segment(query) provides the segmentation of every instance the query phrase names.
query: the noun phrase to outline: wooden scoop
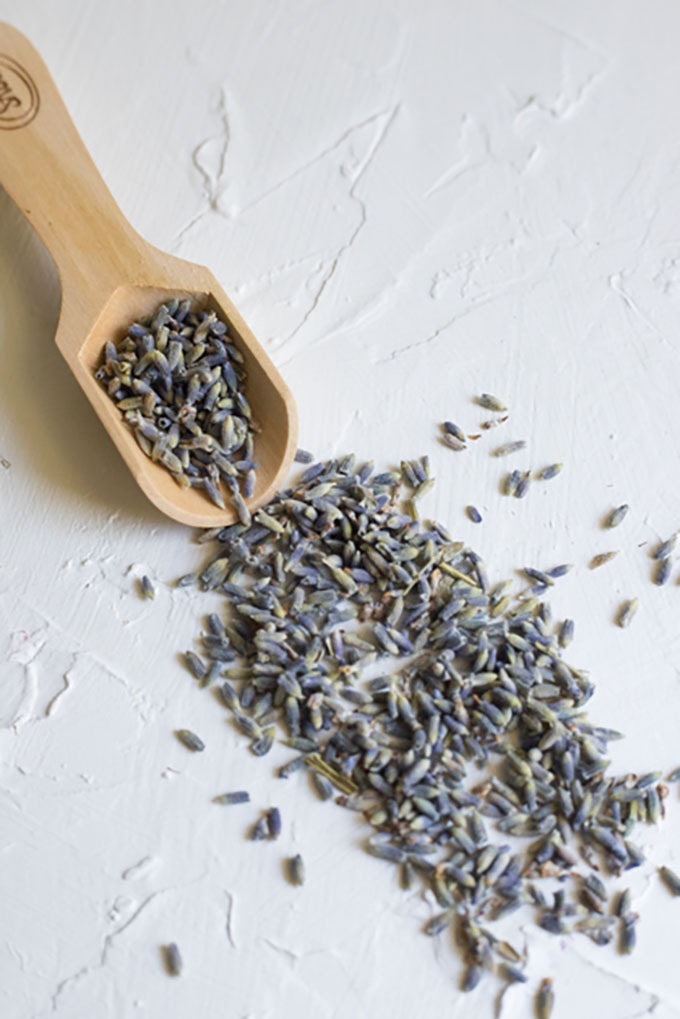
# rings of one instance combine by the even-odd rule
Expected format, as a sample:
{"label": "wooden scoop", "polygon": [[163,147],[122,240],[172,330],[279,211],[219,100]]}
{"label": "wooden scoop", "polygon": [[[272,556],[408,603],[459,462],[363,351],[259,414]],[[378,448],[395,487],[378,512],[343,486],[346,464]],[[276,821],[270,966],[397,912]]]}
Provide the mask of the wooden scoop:
{"label": "wooden scoop", "polygon": [[55,342],[142,490],[162,512],[182,523],[204,527],[232,523],[237,517],[228,502],[226,511],[214,506],[202,490],[180,488],[167,470],[144,455],[118,408],[94,377],[106,340],[120,341],[131,323],[153,313],[160,303],[175,296],[192,298],[197,307],[214,309],[229,325],[230,333],[244,355],[247,374],[246,394],[262,432],[255,437],[255,459],[258,464],[256,489],[248,504],[251,510],[268,502],[282,485],[296,449],[297,415],[293,397],[273,364],[209,269],[165,254],[141,238],[126,221],[95,167],[40,56],[24,36],[10,26],[0,23],[0,182],[37,231],[54,258],[62,283],[62,302]]}

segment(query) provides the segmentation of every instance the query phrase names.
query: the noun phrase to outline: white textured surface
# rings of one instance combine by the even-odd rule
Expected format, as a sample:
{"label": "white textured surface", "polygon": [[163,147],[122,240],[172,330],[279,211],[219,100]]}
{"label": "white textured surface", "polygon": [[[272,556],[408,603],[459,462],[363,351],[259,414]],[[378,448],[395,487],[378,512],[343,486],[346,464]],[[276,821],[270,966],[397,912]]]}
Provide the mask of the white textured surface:
{"label": "white textured surface", "polygon": [[[0,0],[0,17],[25,31],[41,50],[106,181],[135,228],[160,247],[211,266],[283,371],[299,400],[302,444],[323,455],[352,449],[379,462],[429,452],[439,481],[426,509],[483,553],[495,578],[522,564],[576,563],[554,595],[553,608],[578,622],[570,657],[596,679],[590,716],[629,735],[611,748],[616,769],[641,771],[680,764],[680,589],[653,587],[644,547],[680,526],[679,382],[680,236],[678,5],[670,1],[461,2],[354,0],[307,2]],[[0,453],[12,466],[0,472],[0,1009],[3,1018],[403,1019],[418,1016],[525,1018],[536,982],[551,971],[557,987],[556,1017],[679,1019],[679,905],[658,885],[654,865],[680,862],[680,798],[673,789],[665,823],[641,834],[650,862],[631,879],[641,919],[638,950],[628,959],[577,938],[565,943],[524,923],[532,984],[510,990],[497,1006],[493,980],[468,997],[458,993],[459,958],[418,931],[431,905],[399,891],[389,867],[360,853],[357,817],[312,799],[303,781],[279,782],[272,768],[285,754],[253,760],[211,698],[188,681],[177,654],[192,644],[209,599],[171,586],[202,559],[188,532],[158,515],[139,493],[52,345],[60,294],[48,259],[6,196],[0,195]],[[564,460],[565,473],[519,502],[498,494],[499,462],[488,457],[489,438],[459,456],[436,445],[436,422],[448,416],[473,429],[481,419],[471,397],[482,389],[508,397],[513,425],[503,436],[529,439],[528,465]],[[274,847],[245,841],[242,834],[257,805],[281,806],[286,833]],[[173,982],[160,968],[157,945],[174,938],[183,947],[186,975]],[[300,850],[307,860],[308,884],[298,891],[281,879],[281,856]],[[212,795],[239,786],[250,789],[255,808],[215,809]],[[627,522],[611,536],[599,531],[602,513],[624,500],[632,506]],[[209,751],[192,757],[171,736],[183,724],[202,733]],[[622,597],[640,596],[640,613],[628,632],[611,625]],[[159,582],[156,602],[139,600],[133,579],[145,570]],[[619,546],[618,560],[594,574],[585,567],[593,552]],[[463,514],[465,503],[476,502],[486,518],[477,528]]]}

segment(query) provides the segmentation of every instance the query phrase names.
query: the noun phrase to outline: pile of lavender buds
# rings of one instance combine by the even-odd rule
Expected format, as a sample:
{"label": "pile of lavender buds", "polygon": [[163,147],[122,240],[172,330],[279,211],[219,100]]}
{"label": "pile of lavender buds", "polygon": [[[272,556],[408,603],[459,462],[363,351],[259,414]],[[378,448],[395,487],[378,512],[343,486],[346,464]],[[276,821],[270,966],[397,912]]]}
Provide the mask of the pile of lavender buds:
{"label": "pile of lavender buds", "polygon": [[168,470],[181,487],[201,489],[218,507],[225,508],[224,493],[225,487],[241,520],[249,523],[250,515],[244,501],[254,493],[256,465],[253,458],[253,437],[255,430],[250,407],[243,391],[246,379],[241,352],[228,337],[228,326],[211,311],[192,310],[191,301],[174,299],[160,306],[152,317],[131,325],[121,343],[106,342],[102,364],[94,374],[120,409],[144,454]]}
{"label": "pile of lavender buds", "polygon": [[481,558],[437,523],[413,519],[417,497],[432,486],[427,458],[403,463],[401,469],[378,473],[352,455],[307,467],[296,482],[246,523],[203,532],[198,540],[219,545],[203,570],[178,582],[224,593],[224,612],[209,615],[202,655],[187,651],[187,666],[202,684],[217,683],[222,700],[257,756],[269,752],[278,733],[295,753],[279,772],[283,778],[307,770],[318,794],[364,815],[367,825],[366,850],[398,867],[402,887],[429,889],[440,908],[424,927],[429,936],[452,930],[465,952],[464,990],[471,990],[490,969],[509,982],[525,980],[523,954],[492,931],[494,922],[526,904],[534,910],[537,924],[552,934],[579,932],[601,946],[616,941],[624,953],[634,948],[636,916],[625,888],[612,896],[599,874],[621,876],[644,861],[632,837],[637,822],[657,823],[667,790],[657,773],[610,776],[607,745],[622,734],[590,722],[584,709],[595,688],[584,673],[563,660],[559,633],[542,598],[548,588],[549,572],[527,571],[528,587],[513,595],[507,582],[491,587]]}

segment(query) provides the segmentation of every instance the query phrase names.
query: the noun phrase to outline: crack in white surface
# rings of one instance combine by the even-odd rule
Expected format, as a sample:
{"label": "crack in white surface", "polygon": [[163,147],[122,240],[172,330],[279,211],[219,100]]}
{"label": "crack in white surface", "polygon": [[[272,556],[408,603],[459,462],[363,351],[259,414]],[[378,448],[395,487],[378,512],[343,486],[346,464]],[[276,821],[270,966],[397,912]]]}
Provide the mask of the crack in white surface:
{"label": "crack in white surface", "polygon": [[224,894],[227,899],[226,925],[225,926],[227,938],[232,948],[237,949],[239,947],[236,941],[234,930],[235,904],[236,899],[235,894],[228,890],[224,890]]}
{"label": "crack in white surface", "polygon": [[390,110],[381,110],[352,124],[344,130],[336,140],[324,148],[310,159],[283,177],[276,183],[239,209],[239,216],[251,210],[276,193],[282,188],[327,158],[333,155],[349,141],[354,134],[370,126],[380,120],[394,115],[397,110],[395,106],[390,115]]}
{"label": "crack in white surface", "polygon": [[653,1014],[654,1010],[662,1003],[667,1004],[661,996],[645,987],[641,983],[627,978],[593,961],[581,953],[574,942],[569,946],[577,958],[588,967],[605,976],[610,980],[617,982],[637,993],[647,995],[650,999],[650,1003],[639,1012],[635,1012],[621,1017],[621,1019],[638,1019],[646,1015]]}
{"label": "crack in white surface", "polygon": [[[231,139],[231,130],[227,106],[227,98],[224,86],[220,86],[216,111],[219,121],[219,133],[203,139],[192,149],[191,160],[201,180],[201,188],[205,204],[180,230],[175,237],[172,247],[177,248],[185,237],[206,215],[213,213],[228,218],[219,205],[223,193],[228,151]],[[207,149],[215,142],[219,142],[216,166],[210,166]]]}
{"label": "crack in white surface", "polygon": [[[360,329],[377,320],[387,307],[389,302],[389,296],[397,289],[398,281],[395,277],[389,283],[371,295],[369,299],[362,304],[355,305],[347,316],[338,319],[333,327],[321,336],[315,337],[315,345],[317,349],[340,335],[346,334],[355,329]],[[306,348],[302,347],[296,350],[286,351],[277,361],[280,367],[285,367],[295,360]]]}
{"label": "crack in white surface", "polygon": [[281,945],[266,937],[259,938],[259,940],[287,962],[292,969],[301,958],[300,954],[285,946]]}
{"label": "crack in white surface", "polygon": [[[11,634],[10,643],[11,650],[7,658],[8,663],[18,666],[21,671],[20,689],[15,691],[5,690],[5,702],[7,706],[7,713],[0,721],[1,727],[10,728],[16,735],[29,722],[34,711],[38,695],[37,661],[47,643],[46,629],[42,628],[30,633],[25,630],[18,630]],[[8,695],[9,691],[15,693],[17,697],[16,703],[12,705],[12,698]]]}
{"label": "crack in white surface", "polygon": [[451,166],[444,170],[423,194],[423,199],[428,199],[441,190],[459,180],[467,174],[485,167],[495,160],[491,150],[491,144],[488,130],[483,124],[479,124],[474,118],[466,114],[462,120],[460,132],[460,140],[461,155]]}
{"label": "crack in white surface", "polygon": [[109,955],[119,937],[128,931],[131,927],[155,900],[169,893],[175,893],[198,884],[206,878],[205,872],[182,884],[174,884],[152,892],[142,900],[129,917],[117,927],[104,937],[103,944],[95,961],[80,967],[76,972],[66,977],[59,982],[50,997],[50,1014],[56,1014],[60,999],[72,986],[76,985],[93,973],[104,968],[107,964]]}
{"label": "crack in white surface", "polygon": [[103,945],[99,955],[98,961],[91,965],[82,966],[79,970],[59,982],[51,997],[51,1014],[56,1013],[59,1007],[60,998],[73,986],[96,970],[101,969],[106,965],[109,953],[117,938],[132,926],[132,925],[146,909],[152,901],[173,888],[155,891],[145,898],[126,921],[109,934],[105,936]]}
{"label": "crack in white surface", "polygon": [[[285,348],[299,333],[307,323],[317,308],[328,285],[331,281],[344,255],[351,249],[367,222],[368,216],[366,203],[357,193],[358,186],[373,162],[386,137],[399,109],[398,103],[389,111],[374,115],[366,124],[382,120],[382,124],[378,130],[365,158],[353,175],[347,197],[357,203],[359,210],[359,221],[330,261],[328,270],[323,277],[310,306],[297,327],[276,345],[276,349]],[[346,137],[350,132],[344,132]]]}
{"label": "crack in white surface", "polygon": [[204,208],[198,211],[180,230],[175,237],[172,244],[173,250],[178,249],[185,236],[192,230],[194,226],[202,220],[211,210],[208,205],[208,208]]}
{"label": "crack in white surface", "polygon": [[292,259],[276,265],[262,273],[232,287],[233,295],[239,297],[248,296],[266,286],[270,285],[278,278],[301,266],[314,262],[315,264],[314,273],[323,267],[323,262],[319,260],[319,254],[315,252],[296,259]]}
{"label": "crack in white surface", "polygon": [[11,640],[13,648],[7,659],[11,662],[15,662],[24,666],[28,666],[34,662],[47,643],[47,637],[44,630],[39,630],[32,634],[23,630],[13,632]]}
{"label": "crack in white surface", "polygon": [[505,296],[505,292],[497,295],[489,296],[472,301],[470,305],[461,309],[433,331],[425,337],[399,348],[393,350],[387,355],[376,360],[377,365],[394,361],[403,355],[426,346],[437,340],[443,334],[460,320],[466,317],[474,311],[495,299]]}
{"label": "crack in white surface", "polygon": [[560,249],[559,241],[542,265],[540,274],[534,269],[530,269],[522,275],[514,277],[505,276],[499,283],[489,285],[487,289],[476,295],[469,296],[467,292],[473,282],[476,271],[491,264],[496,256],[505,254],[508,248],[516,242],[512,239],[496,246],[488,252],[480,252],[476,257],[470,256],[462,263],[449,270],[453,273],[463,270],[465,275],[457,294],[464,303],[448,318],[424,337],[393,349],[389,353],[377,358],[373,363],[378,365],[394,361],[403,355],[433,343],[459,321],[465,318],[473,312],[492,303],[512,296],[518,288],[525,286],[535,287],[546,282],[546,274],[553,266]]}
{"label": "crack in white surface", "polygon": [[[348,968],[341,953],[334,957],[347,982],[342,996],[338,998],[335,1009],[332,1014],[333,1019],[347,1012],[341,1013],[349,996],[353,999],[352,1008],[353,1017],[360,1015],[367,1016],[367,1011],[362,1002],[363,985],[358,987],[361,978],[361,974],[354,975]],[[375,947],[381,936],[379,928],[383,919],[390,919],[389,907],[385,907],[371,926],[371,933],[366,938],[365,933],[362,942],[364,959],[368,959],[370,953],[373,957],[374,963],[376,955]]]}
{"label": "crack in white surface", "polygon": [[620,271],[610,275],[608,279],[609,286],[614,293],[619,296],[625,305],[634,316],[642,322],[660,339],[668,346],[668,341],[664,335],[650,318],[640,307],[625,288],[623,282],[625,275],[624,271]]}
{"label": "crack in white surface", "polygon": [[353,425],[360,420],[361,415],[359,410],[355,409],[351,414],[343,426],[338,433],[334,441],[332,455],[334,456],[338,455],[339,451],[344,445],[346,437]]}
{"label": "crack in white surface", "polygon": [[[203,140],[194,150],[192,154],[192,160],[203,181],[204,195],[210,208],[215,211],[219,211],[219,201],[222,194],[227,155],[231,137],[231,132],[227,108],[226,92],[222,85],[219,92],[219,98],[216,112],[220,123],[220,130],[217,136]],[[201,158],[203,152],[211,142],[216,140],[220,141],[216,171],[212,172],[209,163],[204,163]]]}
{"label": "crack in white surface", "polygon": [[121,876],[123,880],[136,880],[140,878],[146,877],[155,866],[157,861],[153,856],[145,856],[136,863],[128,867],[122,872]]}
{"label": "crack in white surface", "polygon": [[133,686],[129,679],[115,670],[109,663],[90,650],[78,651],[74,656],[76,660],[81,656],[90,659],[104,670],[116,683],[124,688],[128,694],[132,705],[142,722],[146,724],[153,720],[156,705],[141,688]]}
{"label": "crack in white surface", "polygon": [[603,77],[609,68],[611,61],[591,40],[577,35],[524,7],[513,4],[516,10],[539,26],[560,39],[566,44],[576,50],[580,50],[594,57],[600,62],[600,66],[586,75],[580,83],[572,87],[572,83],[569,79],[570,71],[568,65],[562,67],[562,85],[555,99],[549,103],[543,103],[535,96],[531,96],[517,109],[515,119],[532,110],[537,110],[558,121],[564,120],[578,110],[595,84]]}
{"label": "crack in white surface", "polygon": [[629,1016],[623,1017],[623,1019],[644,1019],[645,1016],[649,1016],[654,1014],[660,1005],[664,1004],[662,999],[658,998],[647,1008],[640,1012],[637,1012]]}
{"label": "crack in white surface", "polygon": [[31,720],[38,694],[38,685],[35,667],[30,664],[23,667],[23,685],[20,699],[15,709],[11,720],[5,726],[9,728],[17,735]]}
{"label": "crack in white surface", "polygon": [[44,718],[48,718],[54,713],[56,706],[62,699],[69,689],[71,689],[72,684],[69,675],[69,671],[63,674],[63,686],[48,702],[44,711]]}
{"label": "crack in white surface", "polygon": [[592,88],[604,75],[608,69],[607,65],[589,74],[583,82],[577,87],[573,96],[569,99],[566,94],[568,90],[565,85],[552,103],[544,103],[535,96],[531,96],[518,106],[515,116],[515,122],[519,121],[525,116],[534,111],[540,112],[557,121],[561,121],[570,117],[583,104],[588,93]]}
{"label": "crack in white surface", "polygon": [[540,146],[536,144],[532,145],[523,160],[519,161],[508,155],[501,155],[494,151],[489,128],[469,114],[465,114],[462,119],[459,137],[460,156],[436,178],[423,194],[422,199],[426,200],[470,174],[482,171],[493,165],[511,169],[518,177],[522,177],[532,166],[540,151]]}
{"label": "crack in white surface", "polygon": [[[99,656],[89,649],[83,649],[73,653],[73,664],[69,669],[69,674],[78,664],[80,659],[89,660],[99,667],[117,684],[123,687],[129,696],[131,704],[141,721],[146,724],[153,720],[156,705],[141,688],[133,686],[128,678],[115,670],[112,666]],[[33,720],[39,722],[44,721],[44,717]],[[61,690],[62,695],[67,691]]]}

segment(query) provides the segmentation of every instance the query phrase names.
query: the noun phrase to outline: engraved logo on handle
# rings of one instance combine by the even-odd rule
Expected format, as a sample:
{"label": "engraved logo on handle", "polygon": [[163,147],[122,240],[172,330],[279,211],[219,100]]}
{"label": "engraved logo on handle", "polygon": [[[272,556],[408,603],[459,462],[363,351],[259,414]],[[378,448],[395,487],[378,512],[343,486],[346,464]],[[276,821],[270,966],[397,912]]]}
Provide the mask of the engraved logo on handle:
{"label": "engraved logo on handle", "polygon": [[39,110],[40,98],[36,85],[27,71],[13,59],[0,53],[0,130],[11,130],[25,126],[33,120]]}

